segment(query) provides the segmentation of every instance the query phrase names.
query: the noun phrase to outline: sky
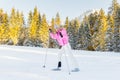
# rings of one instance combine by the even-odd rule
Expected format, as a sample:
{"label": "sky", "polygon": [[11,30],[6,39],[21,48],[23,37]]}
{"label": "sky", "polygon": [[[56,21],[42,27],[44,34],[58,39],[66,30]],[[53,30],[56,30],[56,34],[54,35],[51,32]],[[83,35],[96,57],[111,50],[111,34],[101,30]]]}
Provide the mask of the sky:
{"label": "sky", "polygon": [[[95,9],[99,9],[103,8],[106,12],[108,11],[108,7],[111,5],[112,1],[113,0],[0,0],[0,8],[2,8],[5,12],[10,13],[10,12],[13,7],[18,10],[23,12],[26,19],[28,16],[28,14],[31,9],[33,11],[35,6],[37,6],[38,9],[41,14],[41,15],[46,14],[47,20],[51,20],[52,17],[55,17],[57,12],[59,12],[61,19],[61,20],[65,20],[65,19],[68,15],[69,19],[74,19],[74,18],[79,16],[84,12],[88,10]],[[120,0],[117,1],[120,3]]]}

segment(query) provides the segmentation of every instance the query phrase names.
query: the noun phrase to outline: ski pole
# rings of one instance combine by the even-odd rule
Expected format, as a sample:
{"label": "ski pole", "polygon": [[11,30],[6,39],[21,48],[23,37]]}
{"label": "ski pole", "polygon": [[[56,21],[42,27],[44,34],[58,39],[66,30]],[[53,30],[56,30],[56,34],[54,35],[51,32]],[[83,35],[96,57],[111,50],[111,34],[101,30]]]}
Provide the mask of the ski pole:
{"label": "ski pole", "polygon": [[43,67],[44,69],[46,67],[47,55],[48,55],[47,52],[48,54],[49,42],[49,38],[48,41],[48,45],[46,49],[45,57]]}
{"label": "ski pole", "polygon": [[44,61],[43,68],[45,68],[46,67],[46,63],[47,57],[48,48],[46,48],[45,58]]}

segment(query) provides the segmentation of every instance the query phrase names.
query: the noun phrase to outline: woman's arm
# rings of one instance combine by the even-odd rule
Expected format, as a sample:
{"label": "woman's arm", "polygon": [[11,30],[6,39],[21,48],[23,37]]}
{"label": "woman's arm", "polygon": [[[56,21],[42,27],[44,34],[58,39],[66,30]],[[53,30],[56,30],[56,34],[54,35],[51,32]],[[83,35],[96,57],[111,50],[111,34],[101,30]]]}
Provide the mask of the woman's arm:
{"label": "woman's arm", "polygon": [[52,39],[56,39],[56,32],[55,34],[51,28],[49,28],[50,36]]}
{"label": "woman's arm", "polygon": [[50,33],[50,36],[52,39],[56,39],[56,34],[52,33]]}

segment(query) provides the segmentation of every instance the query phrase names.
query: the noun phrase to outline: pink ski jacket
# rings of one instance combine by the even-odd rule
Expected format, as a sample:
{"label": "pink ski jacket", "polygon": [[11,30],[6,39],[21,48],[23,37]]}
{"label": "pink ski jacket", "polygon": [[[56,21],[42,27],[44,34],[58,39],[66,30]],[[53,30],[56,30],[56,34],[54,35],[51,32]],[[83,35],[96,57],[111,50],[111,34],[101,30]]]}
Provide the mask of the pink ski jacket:
{"label": "pink ski jacket", "polygon": [[[56,39],[60,46],[63,46],[67,44],[68,42],[68,36],[66,30],[64,28],[57,30],[58,31],[54,34],[55,33],[50,33],[50,35],[52,39]],[[62,37],[61,35],[62,33]],[[61,33],[61,34],[60,35],[60,33]]]}

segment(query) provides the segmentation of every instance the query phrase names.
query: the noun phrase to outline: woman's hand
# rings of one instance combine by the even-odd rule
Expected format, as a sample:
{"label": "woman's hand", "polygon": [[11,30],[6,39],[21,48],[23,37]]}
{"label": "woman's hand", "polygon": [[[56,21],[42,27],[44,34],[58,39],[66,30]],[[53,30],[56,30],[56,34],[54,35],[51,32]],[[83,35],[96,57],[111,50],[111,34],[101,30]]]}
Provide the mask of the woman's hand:
{"label": "woman's hand", "polygon": [[50,32],[52,32],[52,29],[49,29]]}
{"label": "woman's hand", "polygon": [[49,32],[53,32],[51,26],[49,26]]}

